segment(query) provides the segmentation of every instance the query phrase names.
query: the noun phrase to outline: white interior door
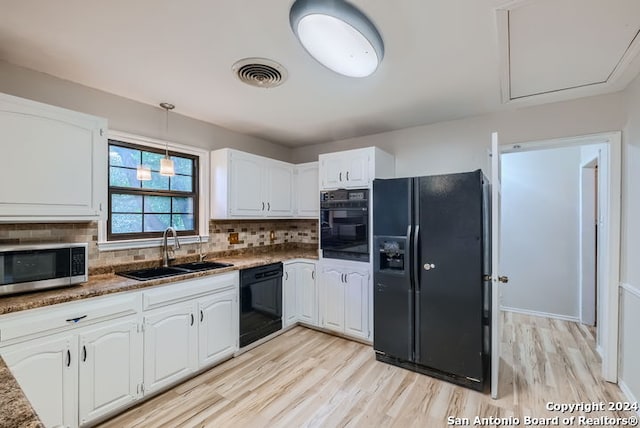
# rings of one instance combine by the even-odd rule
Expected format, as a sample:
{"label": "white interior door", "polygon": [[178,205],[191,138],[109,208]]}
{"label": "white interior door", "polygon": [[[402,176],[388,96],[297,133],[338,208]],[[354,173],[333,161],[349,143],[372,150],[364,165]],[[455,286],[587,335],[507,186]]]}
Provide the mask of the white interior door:
{"label": "white interior door", "polygon": [[491,395],[494,400],[498,398],[499,377],[501,350],[500,346],[502,333],[501,313],[500,309],[501,295],[501,280],[508,280],[500,275],[500,259],[499,255],[500,243],[500,226],[501,176],[500,172],[501,162],[497,132],[493,132],[491,144],[491,228],[492,232],[491,241],[492,295],[491,308]]}

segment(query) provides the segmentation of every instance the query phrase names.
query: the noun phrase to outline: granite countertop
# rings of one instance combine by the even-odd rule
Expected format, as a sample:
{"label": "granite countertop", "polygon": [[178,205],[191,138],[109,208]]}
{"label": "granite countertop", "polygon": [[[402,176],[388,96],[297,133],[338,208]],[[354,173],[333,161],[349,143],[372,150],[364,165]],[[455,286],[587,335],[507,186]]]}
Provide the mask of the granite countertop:
{"label": "granite countertop", "polygon": [[0,356],[0,416],[0,428],[21,428],[44,427],[44,426],[38,417],[2,358]]}
{"label": "granite countertop", "polygon": [[212,275],[284,261],[297,258],[318,259],[317,249],[298,248],[259,253],[255,254],[248,253],[211,258],[209,260],[231,264],[235,266],[207,271],[195,272],[171,277],[145,281],[140,281],[123,277],[112,273],[108,273],[97,275],[91,275],[88,282],[79,285],[56,289],[13,296],[0,297],[0,315],[67,302],[106,295],[119,292],[128,291],[150,287],[188,279]]}
{"label": "granite countertop", "polygon": [[[127,278],[111,273],[92,275],[87,283],[75,286],[14,296],[0,297],[0,315],[30,309],[120,292],[133,290],[171,283],[176,281],[212,275],[300,258],[311,259],[318,259],[317,249],[299,248],[251,254],[243,254],[218,257],[214,261],[234,264],[232,267],[192,273],[149,281],[139,281]],[[19,428],[44,427],[2,358],[0,356],[0,428]]]}

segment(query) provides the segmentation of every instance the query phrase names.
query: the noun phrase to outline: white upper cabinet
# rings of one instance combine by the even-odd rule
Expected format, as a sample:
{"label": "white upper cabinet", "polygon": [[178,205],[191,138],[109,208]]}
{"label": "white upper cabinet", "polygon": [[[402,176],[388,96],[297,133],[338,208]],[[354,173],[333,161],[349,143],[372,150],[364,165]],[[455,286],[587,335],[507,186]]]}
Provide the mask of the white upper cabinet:
{"label": "white upper cabinet", "polygon": [[297,217],[312,218],[319,218],[319,197],[318,162],[307,163],[296,165],[294,170],[295,208],[295,214]]}
{"label": "white upper cabinet", "polygon": [[87,221],[105,219],[107,207],[107,120],[100,118],[0,93],[0,140],[2,144],[2,155],[0,159],[0,182],[5,183],[0,189],[0,222]]}
{"label": "white upper cabinet", "polygon": [[319,155],[320,190],[328,190],[342,188],[365,188],[370,187],[374,178],[392,178],[395,174],[395,162],[393,156],[375,147],[367,148],[324,154]]}
{"label": "white upper cabinet", "polygon": [[229,149],[222,149],[211,152],[212,172],[212,186],[211,211],[213,219],[240,218],[285,217],[292,217],[294,212],[293,199],[293,166],[287,163]]}

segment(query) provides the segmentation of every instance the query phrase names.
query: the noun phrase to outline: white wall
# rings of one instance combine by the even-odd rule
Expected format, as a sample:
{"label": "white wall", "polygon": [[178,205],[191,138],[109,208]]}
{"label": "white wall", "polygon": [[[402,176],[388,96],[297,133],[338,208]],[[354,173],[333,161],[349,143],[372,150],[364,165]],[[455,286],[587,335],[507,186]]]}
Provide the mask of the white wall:
{"label": "white wall", "polygon": [[562,318],[578,319],[579,315],[580,287],[579,260],[580,175],[581,153],[580,147],[563,148],[504,154],[502,158],[501,269],[510,279],[503,292],[503,307],[518,310],[535,312]]}
{"label": "white wall", "polygon": [[638,326],[640,326],[640,298],[636,294],[640,293],[640,75],[631,84],[625,91],[627,106],[627,123],[623,133],[623,163],[622,202],[621,282],[625,284],[626,289],[622,291],[621,303],[620,349],[621,365],[619,375],[620,379],[627,387],[636,400],[640,400],[640,341],[638,337]]}
{"label": "white wall", "polygon": [[111,129],[153,138],[209,149],[229,147],[286,161],[290,160],[291,151],[288,147],[231,131],[215,125],[178,114],[181,106],[176,106],[176,112],[171,113],[169,125],[169,135],[165,136],[165,112],[160,107],[148,105],[45,74],[0,61],[0,92],[107,118]]}
{"label": "white wall", "polygon": [[317,160],[317,154],[362,147],[377,146],[390,153],[395,155],[397,176],[406,176],[468,171],[486,167],[491,131],[498,131],[501,144],[575,136],[623,129],[625,122],[625,108],[623,93],[612,94],[507,111],[459,120],[439,123],[328,143],[306,146],[294,149],[292,159],[295,163]]}

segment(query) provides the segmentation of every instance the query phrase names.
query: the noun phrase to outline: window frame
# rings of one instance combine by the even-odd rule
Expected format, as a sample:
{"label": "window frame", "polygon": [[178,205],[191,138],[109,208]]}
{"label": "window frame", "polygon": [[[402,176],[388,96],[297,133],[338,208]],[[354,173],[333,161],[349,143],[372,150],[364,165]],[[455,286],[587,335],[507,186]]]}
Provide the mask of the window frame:
{"label": "window frame", "polygon": [[[107,241],[114,241],[144,239],[162,237],[164,231],[152,232],[121,233],[117,234],[112,233],[112,194],[124,194],[146,196],[183,197],[193,197],[193,206],[194,228],[189,230],[177,231],[178,236],[189,236],[198,234],[199,228],[199,185],[198,187],[200,169],[199,164],[199,157],[196,155],[169,150],[169,156],[174,156],[182,158],[189,159],[193,162],[192,185],[193,192],[176,191],[174,190],[152,189],[111,186],[110,181],[111,172],[109,167],[107,174],[108,213],[107,226]],[[152,153],[165,154],[165,150],[133,143],[110,137],[108,140],[108,146],[112,145]],[[144,207],[142,213],[143,228],[144,230]],[[108,167],[112,166],[108,161]]]}
{"label": "window frame", "polygon": [[[199,222],[199,229],[195,234],[180,237],[180,244],[193,244],[201,241],[205,243],[209,241],[209,232],[211,195],[209,193],[211,184],[210,179],[212,178],[210,169],[211,157],[210,148],[179,143],[169,140],[159,139],[112,129],[109,129],[105,136],[106,140],[116,140],[120,142],[135,144],[148,148],[154,148],[164,152],[168,144],[169,150],[198,157],[199,174],[197,178],[198,182],[199,196],[198,207],[193,208],[198,210]],[[162,237],[135,239],[128,239],[109,241],[107,237],[107,220],[98,220],[97,225],[97,251],[101,253],[121,250],[151,248],[158,248],[162,246]],[[105,160],[103,165],[104,183],[103,192],[106,212],[108,195],[108,162],[106,158],[108,154],[108,144],[104,144]]]}

